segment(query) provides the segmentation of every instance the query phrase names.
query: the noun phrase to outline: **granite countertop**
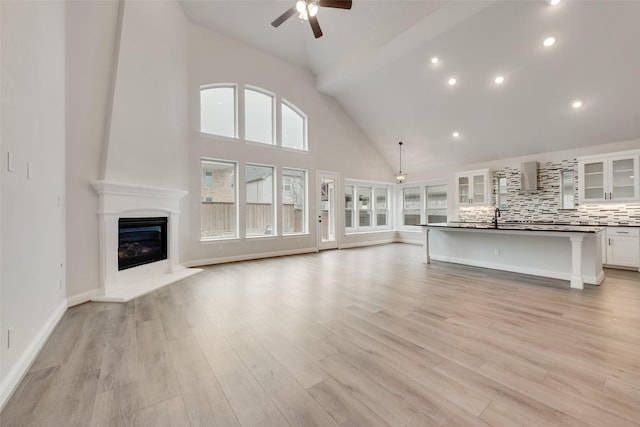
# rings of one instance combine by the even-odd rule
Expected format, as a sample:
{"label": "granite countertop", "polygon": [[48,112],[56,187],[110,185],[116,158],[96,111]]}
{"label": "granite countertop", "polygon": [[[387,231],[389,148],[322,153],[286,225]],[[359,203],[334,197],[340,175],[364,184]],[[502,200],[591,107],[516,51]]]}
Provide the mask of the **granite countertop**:
{"label": "granite countertop", "polygon": [[604,230],[605,226],[599,225],[583,225],[569,224],[547,223],[527,223],[499,222],[497,228],[493,223],[475,222],[450,222],[446,223],[418,224],[422,226],[427,226],[435,228],[445,228],[499,230],[534,231],[572,232],[595,233]]}

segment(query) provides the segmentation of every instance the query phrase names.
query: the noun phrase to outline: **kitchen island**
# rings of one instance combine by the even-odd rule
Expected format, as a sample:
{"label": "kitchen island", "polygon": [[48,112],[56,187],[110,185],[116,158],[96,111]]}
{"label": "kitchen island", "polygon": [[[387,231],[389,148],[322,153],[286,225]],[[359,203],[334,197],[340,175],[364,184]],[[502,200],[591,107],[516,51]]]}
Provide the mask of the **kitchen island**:
{"label": "kitchen island", "polygon": [[489,223],[443,223],[441,224],[422,224],[424,241],[424,262],[431,263],[430,259],[533,275],[568,280],[572,288],[583,289],[585,284],[599,285],[605,277],[602,267],[602,241],[605,229],[601,227],[570,225],[518,223],[496,225]]}

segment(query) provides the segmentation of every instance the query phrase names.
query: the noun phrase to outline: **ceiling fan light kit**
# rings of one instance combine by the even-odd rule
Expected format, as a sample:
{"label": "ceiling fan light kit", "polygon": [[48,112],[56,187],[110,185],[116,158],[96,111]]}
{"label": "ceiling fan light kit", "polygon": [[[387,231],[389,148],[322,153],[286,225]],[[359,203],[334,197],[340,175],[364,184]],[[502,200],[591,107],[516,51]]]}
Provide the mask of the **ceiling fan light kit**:
{"label": "ceiling fan light kit", "polygon": [[352,0],[298,0],[294,6],[286,11],[272,22],[271,25],[276,28],[280,26],[281,24],[297,13],[300,20],[308,20],[314,34],[315,38],[320,38],[323,34],[316,17],[319,7],[325,7],[343,9],[351,9],[352,4]]}

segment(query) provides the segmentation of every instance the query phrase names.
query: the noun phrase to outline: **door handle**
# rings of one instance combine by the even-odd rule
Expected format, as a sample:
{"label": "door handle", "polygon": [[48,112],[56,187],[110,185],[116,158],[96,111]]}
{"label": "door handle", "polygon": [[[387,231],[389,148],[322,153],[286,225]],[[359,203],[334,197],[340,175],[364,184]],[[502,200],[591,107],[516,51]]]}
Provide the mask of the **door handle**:
{"label": "door handle", "polygon": [[611,240],[609,237],[608,241],[608,245],[611,246]]}

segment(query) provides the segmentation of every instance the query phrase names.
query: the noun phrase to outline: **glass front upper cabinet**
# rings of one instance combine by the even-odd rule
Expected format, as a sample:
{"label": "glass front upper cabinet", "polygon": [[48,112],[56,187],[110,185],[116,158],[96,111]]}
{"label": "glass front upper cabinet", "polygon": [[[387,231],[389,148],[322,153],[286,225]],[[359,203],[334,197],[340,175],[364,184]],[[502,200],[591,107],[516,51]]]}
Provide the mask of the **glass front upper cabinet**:
{"label": "glass front upper cabinet", "polygon": [[579,198],[581,203],[620,202],[635,201],[639,199],[638,172],[638,154],[631,155],[620,155],[598,158],[579,159]]}
{"label": "glass front upper cabinet", "polygon": [[456,188],[457,192],[457,197],[456,199],[459,206],[480,206],[487,205],[488,201],[487,192],[488,169],[484,169],[482,170],[472,171],[456,173],[456,180],[457,184]]}

